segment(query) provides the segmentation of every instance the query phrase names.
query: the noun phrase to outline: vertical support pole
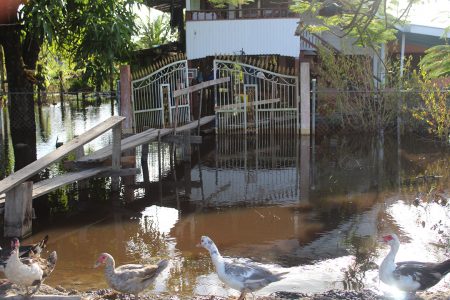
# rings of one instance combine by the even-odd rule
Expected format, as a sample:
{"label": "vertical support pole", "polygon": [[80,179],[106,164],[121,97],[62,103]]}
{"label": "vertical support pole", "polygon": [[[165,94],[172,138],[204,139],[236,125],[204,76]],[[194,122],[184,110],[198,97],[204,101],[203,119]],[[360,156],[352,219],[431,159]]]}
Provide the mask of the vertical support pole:
{"label": "vertical support pole", "polygon": [[[218,84],[214,85],[214,105],[215,123],[215,132],[216,136],[218,133],[218,126],[219,121],[217,111],[217,109],[216,109],[218,105],[217,101],[218,87],[217,88]],[[213,62],[214,63],[213,70],[214,74],[213,75],[214,80],[218,79],[217,78],[217,67],[215,59]],[[230,81],[231,79],[232,80],[231,76],[230,77]],[[231,85],[231,81],[230,82]]]}
{"label": "vertical support pole", "polygon": [[311,113],[310,90],[310,64],[307,62],[301,62],[300,65],[300,133],[303,135],[311,135]]}
{"label": "vertical support pole", "polygon": [[63,106],[64,98],[64,94],[63,77],[63,72],[61,71],[59,71],[59,80],[60,94],[60,98],[61,106]]}
{"label": "vertical support pole", "polygon": [[386,46],[384,43],[381,45],[380,54],[381,59],[380,62],[380,73],[381,71],[380,77],[382,86],[384,89],[386,82],[386,69],[385,65],[386,61]]}
{"label": "vertical support pole", "polygon": [[300,58],[296,58],[294,67],[295,69],[294,71],[297,78],[295,92],[295,103],[297,110],[297,117],[296,131],[297,134],[300,133],[300,102],[301,104],[300,97],[300,76],[301,78],[300,69]]}
{"label": "vertical support pole", "polygon": [[131,94],[131,74],[129,65],[125,65],[120,67],[120,115],[127,118],[122,122],[123,134],[132,134],[134,130],[133,125],[134,123],[133,112]]}
{"label": "vertical support pole", "polygon": [[33,181],[27,181],[17,186],[6,193],[4,221],[4,237],[17,237],[24,238],[31,235],[32,231],[32,218],[33,214],[32,201],[32,197]]}
{"label": "vertical support pole", "polygon": [[301,135],[300,140],[300,201],[304,203],[309,201],[310,177],[311,172],[310,171],[310,147],[311,141],[310,136]]}
{"label": "vertical support pole", "polygon": [[[112,150],[112,170],[117,172],[120,168],[121,152],[121,141],[122,131],[120,123],[119,125],[114,126],[112,130],[113,131]],[[119,182],[119,176],[114,174],[111,178],[111,187],[112,191],[118,191],[120,187]]]}
{"label": "vertical support pole", "polygon": [[311,111],[311,134],[314,135],[315,135],[315,126],[316,108],[316,78],[312,79],[312,88]]}
{"label": "vertical support pole", "polygon": [[203,89],[201,89],[200,92],[199,109],[198,116],[198,120],[197,135],[200,135],[200,125],[202,109],[202,103],[203,93]]}
{"label": "vertical support pole", "polygon": [[401,49],[400,66],[400,77],[403,77],[404,68],[404,64],[405,48],[405,34],[406,33],[402,32],[401,41]]}
{"label": "vertical support pole", "polygon": [[[78,180],[77,183],[78,189],[79,199],[87,199],[87,191],[89,180],[90,179],[85,179],[83,180]],[[79,160],[80,159],[84,156],[85,156],[84,147],[82,144],[80,147],[79,147],[74,151],[75,155],[75,161]]]}

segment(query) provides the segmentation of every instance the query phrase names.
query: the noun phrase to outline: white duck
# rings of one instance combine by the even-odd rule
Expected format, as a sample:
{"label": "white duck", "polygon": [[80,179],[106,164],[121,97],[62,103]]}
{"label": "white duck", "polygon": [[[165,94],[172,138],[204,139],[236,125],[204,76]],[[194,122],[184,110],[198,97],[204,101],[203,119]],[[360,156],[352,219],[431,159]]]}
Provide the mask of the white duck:
{"label": "white duck", "polygon": [[379,270],[379,274],[380,280],[386,284],[395,286],[399,289],[406,292],[414,294],[417,291],[425,290],[437,284],[446,274],[450,272],[450,259],[440,263],[433,263],[412,261],[408,261],[395,263],[395,257],[399,249],[400,243],[398,237],[394,234],[383,236],[383,242],[387,243],[391,247],[390,251],[381,264]]}
{"label": "white duck", "polygon": [[138,294],[148,287],[162,271],[168,266],[168,260],[162,260],[156,265],[128,264],[120,266],[116,268],[114,259],[109,253],[101,253],[94,266],[95,268],[103,264],[105,265],[105,277],[108,284],[111,288],[122,293],[127,293],[134,294],[136,299],[140,298]]}
{"label": "white duck", "polygon": [[39,289],[42,283],[50,274],[53,270],[55,266],[57,258],[55,250],[52,252],[47,260],[42,259],[38,257],[22,259],[19,258],[19,251],[20,243],[18,239],[15,237],[12,241],[12,251],[11,256],[7,259],[5,268],[4,269],[4,273],[7,279],[20,286],[24,286],[28,295],[29,293],[28,287],[35,286],[36,287],[32,294],[36,293]]}
{"label": "white duck", "polygon": [[208,236],[201,236],[201,243],[196,246],[203,247],[209,251],[213,263],[217,272],[219,279],[232,288],[242,292],[238,300],[244,299],[246,293],[256,291],[264,287],[273,282],[280,281],[285,273],[280,273],[276,274],[267,269],[250,262],[239,262],[230,258],[226,258],[222,257],[213,241]]}

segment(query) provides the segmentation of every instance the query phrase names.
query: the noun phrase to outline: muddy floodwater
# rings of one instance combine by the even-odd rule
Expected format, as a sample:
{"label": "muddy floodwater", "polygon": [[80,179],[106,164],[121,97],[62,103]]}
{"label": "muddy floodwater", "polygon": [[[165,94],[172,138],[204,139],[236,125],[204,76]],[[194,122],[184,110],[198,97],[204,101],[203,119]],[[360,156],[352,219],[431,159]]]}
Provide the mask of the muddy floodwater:
{"label": "muddy floodwater", "polygon": [[[380,135],[332,135],[307,138],[285,134],[256,136],[239,136],[204,135],[202,144],[183,149],[180,145],[150,143],[147,154],[141,147],[136,149],[134,166],[140,169],[140,174],[122,179],[122,190],[118,193],[111,193],[109,179],[98,179],[65,188],[35,202],[34,235],[22,242],[31,243],[48,234],[50,238],[48,249],[58,251],[58,262],[55,270],[46,283],[84,291],[107,287],[102,270],[92,268],[99,253],[107,252],[113,255],[117,264],[155,262],[162,258],[170,258],[170,266],[147,292],[182,296],[201,295],[239,295],[236,291],[227,288],[219,280],[206,250],[195,247],[203,234],[213,238],[223,256],[249,258],[273,270],[288,272],[284,279],[259,291],[255,295],[268,295],[276,291],[301,292],[321,292],[331,289],[356,289],[369,288],[381,292],[395,292],[378,282],[377,267],[389,249],[378,241],[382,235],[393,232],[399,234],[402,244],[396,260],[442,261],[450,256],[450,149],[415,135],[397,136],[388,132]],[[44,126],[40,125],[38,156],[42,156],[54,149],[56,139],[63,142],[105,119],[117,110],[109,104],[82,110],[66,105],[63,109],[58,105],[43,108]],[[92,151],[108,143],[112,139],[108,135],[92,142],[86,149]],[[433,289],[442,290],[450,288],[450,275]],[[60,165],[48,170],[50,175],[61,171]]]}

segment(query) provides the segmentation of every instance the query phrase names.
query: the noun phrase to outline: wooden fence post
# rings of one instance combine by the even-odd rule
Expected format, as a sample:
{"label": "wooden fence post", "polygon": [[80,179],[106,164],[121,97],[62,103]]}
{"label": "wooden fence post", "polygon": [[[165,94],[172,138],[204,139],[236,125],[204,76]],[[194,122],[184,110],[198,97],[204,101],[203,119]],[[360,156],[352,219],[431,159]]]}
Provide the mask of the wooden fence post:
{"label": "wooden fence post", "polygon": [[[120,124],[115,126],[114,126],[112,130],[113,132],[112,137],[113,135],[112,144],[112,171],[116,171],[120,170],[121,165],[121,143],[122,129]],[[114,191],[118,191],[120,187],[119,183],[119,176],[114,174],[111,178],[111,189]]]}
{"label": "wooden fence post", "polygon": [[126,117],[126,118],[122,123],[123,134],[127,135],[128,134],[132,134],[134,130],[133,129],[134,120],[133,119],[133,113],[131,97],[131,74],[129,65],[125,65],[120,67],[120,115]]}
{"label": "wooden fence post", "polygon": [[[125,137],[134,134],[134,117],[132,103],[131,76],[130,67],[129,65],[125,65],[120,67],[120,115],[127,118],[122,122],[122,132]],[[124,185],[124,197],[126,202],[130,202],[134,200],[134,189],[129,188],[130,185],[134,185],[135,181],[135,175],[121,177]],[[129,156],[136,157],[136,149],[131,149],[124,152],[124,156]],[[135,168],[135,162],[131,165]],[[145,148],[145,145],[142,145],[143,149]],[[147,147],[148,150],[148,144]]]}
{"label": "wooden fence post", "polygon": [[4,237],[17,237],[24,238],[32,234],[32,217],[33,213],[32,202],[32,197],[33,181],[27,181],[6,192],[5,210],[4,219]]}

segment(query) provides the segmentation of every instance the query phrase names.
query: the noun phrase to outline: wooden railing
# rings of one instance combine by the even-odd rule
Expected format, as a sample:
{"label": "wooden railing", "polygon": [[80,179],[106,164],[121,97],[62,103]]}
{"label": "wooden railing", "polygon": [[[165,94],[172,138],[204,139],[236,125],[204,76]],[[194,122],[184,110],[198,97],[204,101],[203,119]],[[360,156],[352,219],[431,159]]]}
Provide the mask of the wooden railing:
{"label": "wooden railing", "polygon": [[300,46],[301,50],[310,50],[317,51],[319,46],[321,45],[329,49],[335,53],[339,53],[340,51],[331,44],[318,35],[314,33],[311,33],[307,31],[305,31],[301,33],[300,38]]}
{"label": "wooden railing", "polygon": [[204,10],[196,10],[186,11],[186,21],[199,21],[222,20],[250,19],[262,19],[285,18],[299,18],[299,14],[292,11],[288,8],[251,8],[249,9],[226,9]]}

